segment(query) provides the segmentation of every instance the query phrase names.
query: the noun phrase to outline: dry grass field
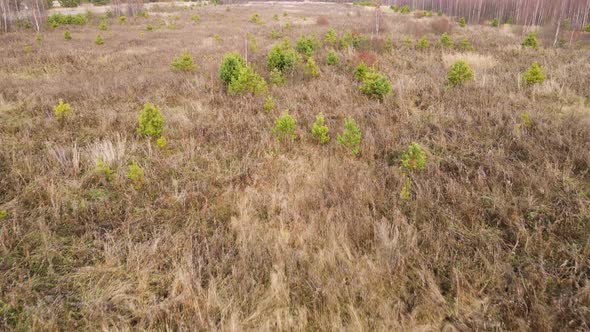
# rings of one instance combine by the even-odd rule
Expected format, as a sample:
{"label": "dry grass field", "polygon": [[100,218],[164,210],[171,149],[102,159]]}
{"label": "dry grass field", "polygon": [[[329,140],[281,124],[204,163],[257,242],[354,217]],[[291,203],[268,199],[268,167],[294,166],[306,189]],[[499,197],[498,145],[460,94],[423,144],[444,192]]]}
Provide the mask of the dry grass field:
{"label": "dry grass field", "polygon": [[[33,31],[0,34],[0,210],[7,214],[0,218],[0,330],[159,330],[184,331],[207,330],[350,330],[355,331],[590,330],[590,50],[583,40],[559,49],[542,38],[539,50],[522,49],[523,27],[459,26],[442,18],[398,14],[384,8],[379,34],[375,33],[374,11],[365,7],[330,4],[251,4],[230,6],[153,7],[147,17],[107,18],[108,30],[100,31],[98,13],[86,25],[48,28],[37,38]],[[362,49],[335,49],[341,63],[329,67],[325,60],[330,48],[324,44],[312,55],[320,68],[319,78],[305,76],[302,62],[282,86],[270,84],[262,95],[229,95],[219,78],[218,70],[225,52],[237,51],[245,56],[245,41],[250,33],[248,63],[269,82],[266,56],[270,48],[288,36],[293,46],[301,35],[317,35],[320,40],[330,27],[341,37],[350,30],[368,38]],[[352,73],[361,61],[369,62],[391,81],[392,91],[382,101],[362,95]],[[164,118],[165,148],[137,133],[139,115],[145,103],[157,104]],[[337,142],[347,117],[354,118],[363,136],[357,156]],[[295,141],[279,141],[272,132],[276,120],[286,109],[297,120]],[[447,84],[448,67],[462,58],[474,69],[474,80],[457,87]],[[402,166],[402,155],[414,141],[426,152],[426,169],[409,171]],[[323,112],[331,140],[322,146],[312,138],[311,128],[319,112]],[[543,69],[546,82],[529,87],[520,77],[536,60]],[[437,42],[445,30],[456,44],[467,37],[473,51],[444,50]],[[186,50],[194,58],[194,72],[172,71],[172,59]],[[75,111],[65,119],[57,120],[53,108],[62,98]],[[144,170],[143,182],[128,179],[129,165],[134,162]],[[418,51],[413,45],[424,35],[430,42],[430,48]],[[110,179],[96,168],[101,163],[113,171]],[[263,110],[267,95],[275,101],[274,109]],[[394,42],[392,51],[385,47],[387,36]],[[102,34],[104,45],[95,44],[96,34]],[[262,25],[249,21],[258,12]],[[73,40],[63,39],[67,27]]]}

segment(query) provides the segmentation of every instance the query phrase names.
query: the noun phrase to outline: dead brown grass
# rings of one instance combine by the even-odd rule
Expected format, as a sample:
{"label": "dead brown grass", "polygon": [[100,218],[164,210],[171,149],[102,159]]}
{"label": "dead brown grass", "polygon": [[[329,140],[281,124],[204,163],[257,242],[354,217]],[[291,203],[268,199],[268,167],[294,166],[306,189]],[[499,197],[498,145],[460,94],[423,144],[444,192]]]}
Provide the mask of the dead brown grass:
{"label": "dead brown grass", "polygon": [[[294,74],[286,85],[269,89],[277,107],[267,115],[262,109],[265,97],[228,97],[216,74],[224,52],[242,51],[247,32],[255,36],[259,51],[247,55],[254,68],[268,79],[265,54],[272,44],[270,29],[280,30],[293,41],[301,34],[323,35],[329,26],[310,25],[321,12],[341,36],[346,31],[372,31],[370,9],[348,16],[348,6],[314,4],[252,5],[164,10],[171,15],[132,19],[124,26],[110,20],[104,46],[94,45],[98,23],[72,28],[73,41],[63,41],[63,28],[44,32],[40,43],[31,32],[0,34],[0,209],[9,213],[0,223],[0,330],[463,330],[586,330],[590,323],[590,242],[590,56],[587,48],[521,50],[519,37],[484,27],[470,27],[450,34],[454,42],[469,37],[476,50],[468,55],[437,49],[421,53],[402,47],[404,36],[414,33],[434,34],[431,19],[385,14],[395,46],[391,54],[375,50],[380,72],[391,79],[394,93],[381,102],[364,98],[352,76],[355,52],[339,51],[341,65],[329,68],[322,63],[329,48],[322,47],[315,57],[323,72],[318,80]],[[159,105],[166,120],[164,132],[170,146],[163,150],[135,134],[139,112],[145,101]],[[418,142],[427,150],[428,169],[411,173],[412,199],[399,198],[405,180],[399,157],[411,142]],[[356,119],[364,136],[359,157],[352,157],[335,142],[347,116]],[[465,57],[476,69],[475,81],[460,88],[446,88],[447,61]],[[291,145],[279,144],[271,134],[275,118],[287,108],[297,118],[299,138]],[[546,69],[547,84],[532,89],[519,85],[519,76],[536,60]],[[311,140],[309,132],[318,112],[323,112],[332,137],[331,143],[320,147]],[[195,57],[195,73],[175,73],[170,70],[171,59],[184,49]],[[145,182],[138,190],[124,176],[132,159],[145,169]],[[62,124],[53,118],[52,108],[61,97],[77,111]],[[115,171],[115,179],[109,183],[94,171],[99,158]],[[248,22],[258,12],[266,26]],[[521,115],[528,112],[533,123],[524,126]],[[162,26],[150,32],[144,29],[148,23]],[[196,24],[189,18],[196,13],[202,20]],[[292,30],[280,29],[290,21]]]}

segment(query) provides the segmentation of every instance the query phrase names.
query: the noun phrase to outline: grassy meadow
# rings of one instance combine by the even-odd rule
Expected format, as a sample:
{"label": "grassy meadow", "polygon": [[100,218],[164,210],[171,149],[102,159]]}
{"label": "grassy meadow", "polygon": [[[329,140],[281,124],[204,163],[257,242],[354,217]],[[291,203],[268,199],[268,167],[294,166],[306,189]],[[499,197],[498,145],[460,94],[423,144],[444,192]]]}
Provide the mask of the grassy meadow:
{"label": "grassy meadow", "polygon": [[[22,31],[0,34],[0,330],[194,331],[199,330],[349,330],[354,331],[587,330],[590,325],[590,32],[553,48],[553,36],[537,27],[538,48],[521,46],[531,29],[505,24],[459,25],[454,17],[409,13],[339,4],[254,4],[201,6],[152,6],[145,15],[123,18],[85,14],[86,24],[58,24],[39,33]],[[228,52],[237,52],[244,60],[244,79],[220,80],[220,65]],[[296,55],[290,69],[272,73],[267,56],[276,44]],[[146,106],[156,117],[140,125],[140,115]],[[540,70],[526,73],[536,62]],[[325,37],[330,28],[337,40]],[[355,69],[366,63],[366,73]]]}

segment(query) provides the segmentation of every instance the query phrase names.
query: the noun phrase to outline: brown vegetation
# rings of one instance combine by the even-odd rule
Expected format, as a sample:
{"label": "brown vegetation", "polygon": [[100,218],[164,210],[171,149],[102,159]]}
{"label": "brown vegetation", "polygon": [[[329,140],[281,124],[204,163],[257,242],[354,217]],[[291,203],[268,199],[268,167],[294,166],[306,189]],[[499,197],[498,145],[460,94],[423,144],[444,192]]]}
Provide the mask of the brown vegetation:
{"label": "brown vegetation", "polygon": [[[410,22],[432,42],[440,31],[425,17],[418,22],[410,15],[382,15],[394,44],[390,53],[371,48],[363,50],[376,57],[376,70],[392,82],[392,92],[382,100],[366,98],[352,75],[358,52],[337,49],[341,64],[329,67],[323,63],[330,48],[322,45],[313,55],[322,73],[317,79],[305,79],[298,67],[284,85],[269,85],[268,92],[277,107],[263,111],[267,95],[229,96],[217,73],[225,52],[238,51],[244,56],[247,34],[254,35],[259,51],[248,53],[248,63],[268,81],[265,53],[279,40],[269,38],[272,28],[294,41],[301,35],[323,36],[330,26],[342,37],[347,30],[373,31],[370,9],[348,16],[348,6],[314,4],[265,6],[252,4],[238,7],[209,6],[129,18],[124,26],[109,17],[104,46],[94,45],[98,25],[69,26],[73,39],[64,41],[64,27],[47,30],[37,42],[33,32],[0,33],[0,211],[8,212],[0,221],[0,330],[429,330],[586,330],[590,323],[590,56],[587,43],[564,48],[521,49],[522,37],[509,30],[473,26],[450,33],[453,43],[468,38],[476,50],[466,54],[434,47],[423,53],[403,46]],[[139,115],[145,103],[157,105],[164,119],[165,146],[137,133]],[[354,119],[363,135],[359,155],[352,155],[335,137],[343,131],[346,118]],[[475,70],[474,80],[454,88],[447,84],[448,65],[462,58]],[[295,141],[284,143],[273,135],[274,120],[287,110],[297,121]],[[424,148],[427,160],[425,170],[403,168],[401,158],[414,141]],[[543,84],[526,87],[519,79],[535,60],[542,66],[547,78]],[[185,50],[194,57],[195,71],[179,73],[170,69],[171,58]],[[323,113],[331,140],[325,145],[317,144],[310,131],[318,113]],[[74,111],[61,121],[55,118],[54,108],[62,98]],[[313,24],[319,11],[330,20],[329,26]],[[258,12],[265,26],[248,22]],[[132,168],[142,174],[139,182],[130,176]],[[383,40],[385,36],[364,34],[368,39]]]}
{"label": "brown vegetation", "polygon": [[327,25],[329,24],[329,20],[324,16],[319,16],[316,21],[317,24],[320,25]]}

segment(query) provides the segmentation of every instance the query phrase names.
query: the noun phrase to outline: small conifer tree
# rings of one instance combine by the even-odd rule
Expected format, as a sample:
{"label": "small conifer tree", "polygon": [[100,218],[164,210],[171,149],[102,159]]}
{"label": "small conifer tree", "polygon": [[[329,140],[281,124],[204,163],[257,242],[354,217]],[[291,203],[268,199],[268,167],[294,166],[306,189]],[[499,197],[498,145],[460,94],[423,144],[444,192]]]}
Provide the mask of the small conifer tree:
{"label": "small conifer tree", "polygon": [[164,119],[158,107],[151,103],[145,103],[142,112],[140,113],[139,120],[139,126],[137,130],[139,134],[151,137],[160,137],[162,133],[164,124]]}
{"label": "small conifer tree", "polygon": [[426,168],[426,154],[423,149],[420,145],[416,143],[412,143],[408,148],[402,155],[401,159],[402,165],[405,169],[410,170],[422,170]]}
{"label": "small conifer tree", "polygon": [[325,123],[324,114],[320,113],[316,116],[316,120],[313,125],[311,130],[313,138],[317,140],[320,144],[325,144],[329,142],[330,138],[328,134],[329,130]]}
{"label": "small conifer tree", "polygon": [[273,130],[274,135],[281,141],[294,141],[296,137],[295,130],[296,126],[296,122],[295,118],[291,116],[287,109],[281,116],[276,119],[275,126]]}
{"label": "small conifer tree", "polygon": [[535,33],[534,32],[530,32],[525,38],[522,44],[523,47],[525,48],[529,48],[538,49],[539,45],[539,43]]}
{"label": "small conifer tree", "polygon": [[99,34],[98,34],[95,40],[95,44],[99,45],[103,45],[104,44],[104,40],[102,36]]}
{"label": "small conifer tree", "polygon": [[461,27],[465,27],[466,25],[466,21],[464,17],[461,17],[458,22],[459,26]]}
{"label": "small conifer tree", "polygon": [[448,33],[446,33],[446,32],[442,34],[439,41],[442,47],[447,48],[454,48],[454,45]]}
{"label": "small conifer tree", "polygon": [[171,65],[173,71],[186,71],[184,72],[192,71],[196,68],[193,62],[193,59],[186,49],[182,54],[174,57],[172,62]]}
{"label": "small conifer tree", "polygon": [[449,70],[448,75],[448,80],[451,84],[455,86],[460,85],[468,81],[473,79],[474,75],[473,71],[465,61],[459,60],[452,65]]}
{"label": "small conifer tree", "polygon": [[534,62],[531,67],[527,70],[523,76],[523,80],[529,85],[539,84],[544,82],[545,78],[545,76],[543,73],[541,66],[536,62]]}
{"label": "small conifer tree", "polygon": [[305,67],[305,72],[307,76],[314,78],[319,76],[320,75],[320,71],[319,68],[315,62],[313,58],[314,57],[309,57],[307,60]]}
{"label": "small conifer tree", "polygon": [[339,59],[335,51],[334,50],[330,50],[326,58],[326,64],[332,66],[336,65],[339,63]]}
{"label": "small conifer tree", "polygon": [[342,134],[337,136],[338,143],[349,149],[353,155],[357,155],[360,151],[360,147],[362,136],[360,129],[354,120],[350,117],[345,120],[344,130]]}

